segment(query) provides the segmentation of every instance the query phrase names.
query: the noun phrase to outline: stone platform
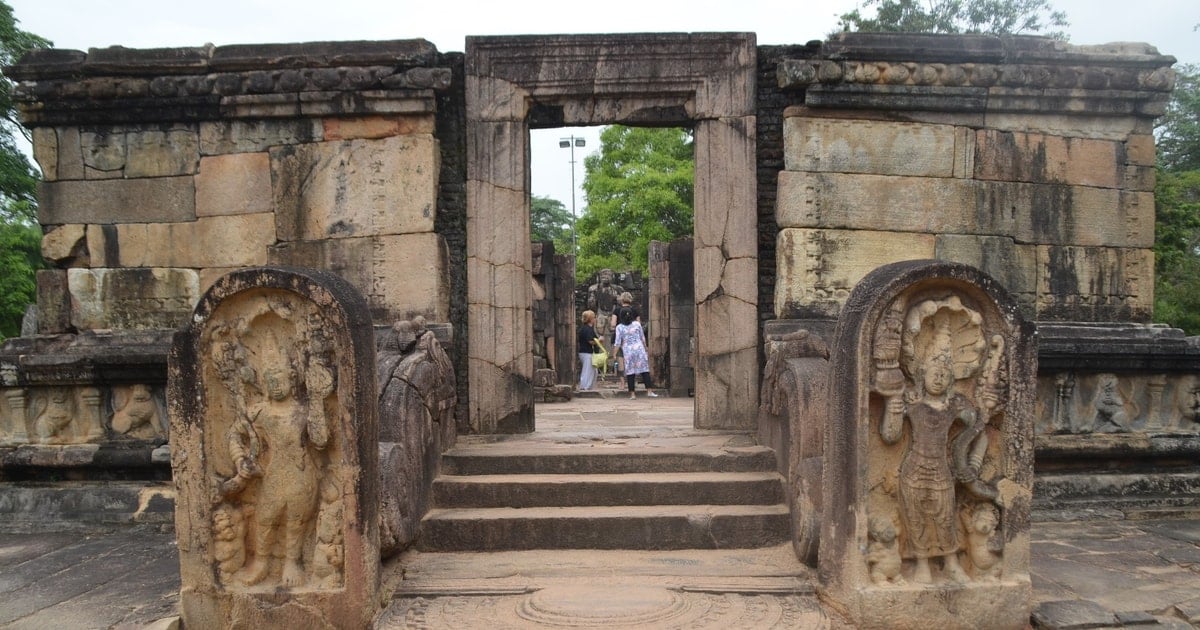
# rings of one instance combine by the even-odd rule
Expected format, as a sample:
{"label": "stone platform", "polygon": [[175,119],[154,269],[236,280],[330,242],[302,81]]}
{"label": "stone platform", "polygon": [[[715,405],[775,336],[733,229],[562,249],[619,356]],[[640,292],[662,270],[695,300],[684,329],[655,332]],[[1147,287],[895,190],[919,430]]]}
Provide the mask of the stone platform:
{"label": "stone platform", "polygon": [[[558,550],[458,553],[407,552],[384,566],[388,606],[377,619],[377,628],[514,628],[588,627],[625,628],[845,628],[841,620],[819,608],[812,571],[796,561],[788,544],[757,549],[638,551]],[[1200,518],[1162,520],[1035,522],[1032,529],[1033,626],[1041,628],[1094,628],[1099,627],[1200,628]],[[179,572],[173,532],[166,526],[141,525],[56,533],[51,531],[0,534],[0,629],[30,629],[51,627],[140,629],[177,615]],[[467,443],[486,442],[498,450],[527,448],[533,443],[551,451],[589,444],[597,449],[660,448],[667,442],[681,449],[747,443],[748,435],[691,429],[691,399],[585,399],[537,408],[537,432],[529,435],[463,439]]]}

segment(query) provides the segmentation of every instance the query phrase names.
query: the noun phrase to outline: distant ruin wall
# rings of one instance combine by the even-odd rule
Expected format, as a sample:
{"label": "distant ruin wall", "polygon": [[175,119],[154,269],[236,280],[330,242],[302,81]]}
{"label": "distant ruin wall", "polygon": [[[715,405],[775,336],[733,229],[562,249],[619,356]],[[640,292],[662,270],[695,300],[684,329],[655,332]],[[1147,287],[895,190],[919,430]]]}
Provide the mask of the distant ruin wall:
{"label": "distant ruin wall", "polygon": [[875,267],[901,260],[934,258],[971,264],[994,276],[1018,299],[1025,314],[1039,321],[1149,321],[1153,308],[1154,176],[1153,121],[1162,111],[1174,81],[1170,58],[1143,44],[1073,46],[1047,39],[1023,37],[844,34],[826,43],[817,54],[782,59],[776,66],[778,86],[797,95],[783,116],[783,168],[777,178],[775,315],[781,318],[835,318],[853,286]]}

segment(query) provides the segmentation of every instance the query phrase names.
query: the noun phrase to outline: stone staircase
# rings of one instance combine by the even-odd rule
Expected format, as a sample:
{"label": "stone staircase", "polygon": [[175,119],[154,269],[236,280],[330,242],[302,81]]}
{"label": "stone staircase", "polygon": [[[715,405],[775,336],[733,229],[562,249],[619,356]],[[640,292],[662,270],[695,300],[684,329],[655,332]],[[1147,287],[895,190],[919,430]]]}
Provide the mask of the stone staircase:
{"label": "stone staircase", "polygon": [[567,445],[464,444],[443,454],[442,473],[432,485],[432,508],[423,521],[418,549],[431,552],[531,550],[536,549],[631,549],[635,550],[746,549],[778,545],[790,539],[790,521],[772,449],[759,446],[673,444],[661,439],[651,446],[617,447],[585,442]]}

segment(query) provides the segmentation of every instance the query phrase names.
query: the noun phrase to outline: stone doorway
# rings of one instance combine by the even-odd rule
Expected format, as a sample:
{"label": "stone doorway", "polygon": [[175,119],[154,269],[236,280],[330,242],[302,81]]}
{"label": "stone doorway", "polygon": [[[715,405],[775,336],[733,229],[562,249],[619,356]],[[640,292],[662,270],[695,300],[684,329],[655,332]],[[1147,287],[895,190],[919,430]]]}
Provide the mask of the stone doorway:
{"label": "stone doorway", "polygon": [[697,326],[695,420],[696,428],[752,428],[757,411],[758,384],[757,263],[754,94],[757,44],[753,33],[468,37],[466,44],[467,151],[468,155],[467,220],[469,419],[472,431],[480,433],[522,433],[534,430],[532,383],[533,369],[530,309],[529,176],[528,134],[530,127],[578,126],[611,124],[691,126],[695,131],[695,284]]}

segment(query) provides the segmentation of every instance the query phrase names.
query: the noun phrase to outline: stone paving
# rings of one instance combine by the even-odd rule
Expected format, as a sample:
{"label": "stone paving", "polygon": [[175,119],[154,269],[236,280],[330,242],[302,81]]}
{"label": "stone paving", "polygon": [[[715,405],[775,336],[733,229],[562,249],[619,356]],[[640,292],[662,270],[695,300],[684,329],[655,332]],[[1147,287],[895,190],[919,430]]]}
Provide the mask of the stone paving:
{"label": "stone paving", "polygon": [[[843,628],[843,622],[818,607],[812,572],[794,559],[789,545],[752,550],[643,552],[621,551],[532,551],[483,554],[406,552],[385,567],[385,588],[395,596],[376,624],[378,628],[526,628],[549,627],[664,628]],[[1178,520],[1034,522],[1032,534],[1033,626],[1043,628],[1200,628],[1200,520]],[[61,532],[61,526],[36,533],[0,533],[0,629],[81,628],[140,629],[177,615],[178,561],[172,532],[166,527],[134,526]],[[693,432],[689,424],[691,399],[629,399],[596,397],[538,408],[538,432],[527,437],[467,438],[464,443],[491,442],[498,448],[531,438],[545,445],[590,443],[599,448],[650,447],[665,439],[675,444],[739,439],[729,432]]]}

